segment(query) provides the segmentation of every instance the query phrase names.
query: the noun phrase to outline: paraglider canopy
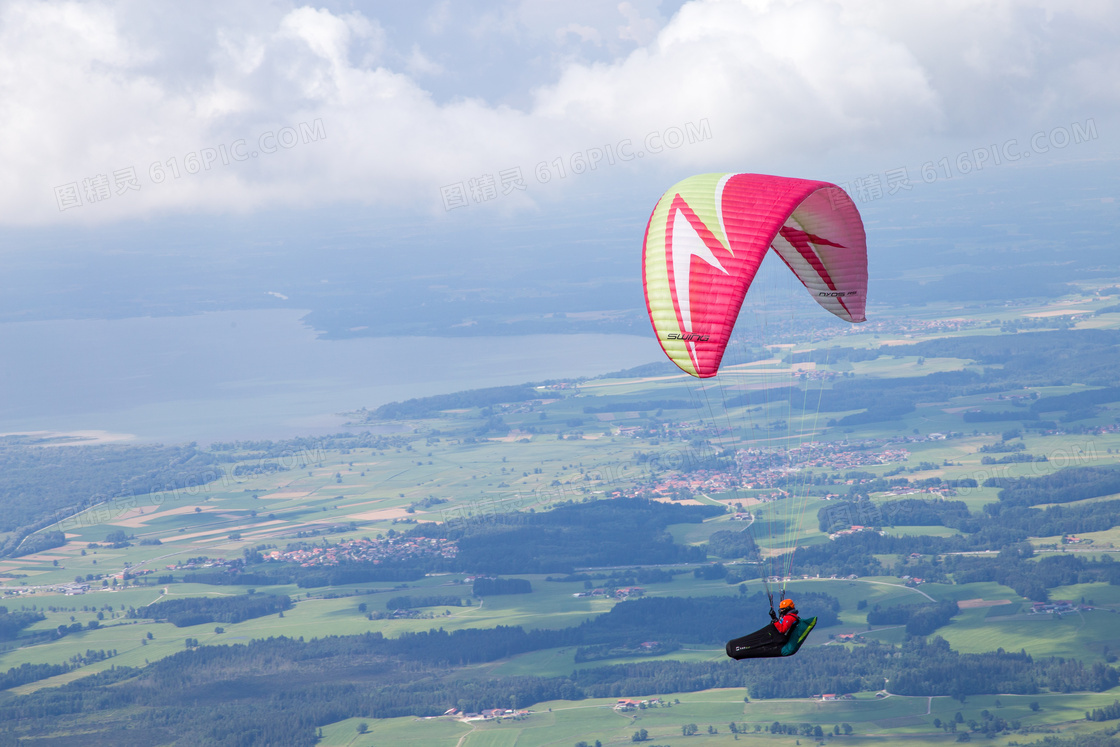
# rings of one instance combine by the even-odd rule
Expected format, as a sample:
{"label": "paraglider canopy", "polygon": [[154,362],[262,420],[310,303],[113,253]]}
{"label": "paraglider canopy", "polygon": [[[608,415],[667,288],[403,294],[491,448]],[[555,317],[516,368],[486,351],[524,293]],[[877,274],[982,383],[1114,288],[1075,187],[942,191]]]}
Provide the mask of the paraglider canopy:
{"label": "paraglider canopy", "polygon": [[659,200],[648,222],[643,244],[643,282],[648,312],[659,342],[669,358],[687,373],[702,378],[715,377],[746,294],[767,251],[772,248],[800,280],[820,306],[848,322],[864,322],[867,284],[866,237],[858,211],[844,190],[827,182],[752,174],[713,174],[691,176],[669,189]]}

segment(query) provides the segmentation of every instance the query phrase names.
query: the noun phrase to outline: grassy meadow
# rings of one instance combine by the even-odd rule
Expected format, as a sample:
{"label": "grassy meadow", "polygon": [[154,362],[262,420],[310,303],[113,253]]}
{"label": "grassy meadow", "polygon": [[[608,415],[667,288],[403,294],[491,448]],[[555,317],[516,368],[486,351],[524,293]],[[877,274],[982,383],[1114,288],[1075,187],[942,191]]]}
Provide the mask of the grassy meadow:
{"label": "grassy meadow", "polygon": [[[402,446],[356,449],[303,449],[281,459],[281,470],[254,472],[266,460],[249,458],[222,465],[222,477],[198,488],[141,496],[130,503],[102,504],[60,523],[68,544],[36,554],[0,560],[0,605],[43,612],[46,617],[0,647],[0,671],[27,664],[61,664],[91,651],[115,651],[114,657],[12,689],[16,695],[58,685],[116,666],[139,667],[183,650],[190,638],[204,645],[234,644],[275,636],[312,637],[378,631],[389,637],[415,631],[505,626],[552,629],[573,626],[611,609],[615,600],[573,596],[585,587],[528,574],[533,593],[476,599],[471,606],[425,608],[421,619],[371,620],[357,606],[383,611],[389,597],[405,593],[471,596],[463,573],[435,574],[407,584],[367,583],[324,588],[219,586],[157,580],[191,558],[239,558],[246,550],[378,536],[449,518],[510,510],[545,510],[559,501],[594,499],[666,476],[652,456],[738,448],[783,447],[826,441],[908,438],[906,461],[853,468],[874,475],[900,474],[912,480],[1039,476],[1070,466],[1111,465],[1120,460],[1120,434],[1021,433],[1024,451],[1047,460],[986,465],[981,450],[1019,422],[965,423],[961,414],[971,409],[1004,410],[1011,405],[980,394],[918,404],[914,411],[893,420],[846,428],[826,423],[849,413],[796,412],[780,402],[712,408],[737,394],[793,382],[794,369],[776,357],[733,366],[726,383],[698,382],[681,375],[592,380],[564,390],[541,388],[542,405],[511,407],[500,413],[509,432],[490,436],[478,430],[491,414],[479,408],[447,411],[407,423],[413,430]],[[795,738],[765,733],[773,721],[819,725],[827,732],[846,722],[854,731],[842,744],[942,745],[955,739],[932,725],[962,712],[966,721],[986,709],[1027,726],[1049,725],[1076,733],[1085,709],[1112,703],[1118,692],[971,697],[963,704],[947,697],[915,698],[858,693],[852,701],[746,701],[740,689],[690,693],[633,693],[633,697],[661,696],[670,705],[619,714],[612,700],[538,703],[524,720],[464,723],[445,718],[349,719],[322,727],[324,745],[416,744],[467,747],[629,743],[634,731],[646,729],[653,744],[680,744],[684,724],[698,724],[697,744],[790,745]],[[787,590],[823,592],[840,600],[839,624],[815,631],[800,655],[811,657],[814,647],[839,644],[834,636],[852,632],[886,643],[901,643],[906,634],[898,625],[871,630],[866,612],[873,607],[953,599],[962,611],[938,633],[960,652],[1005,650],[1102,662],[1120,646],[1120,587],[1090,582],[1051,590],[1052,599],[1084,600],[1095,609],[1064,615],[1032,614],[1029,601],[997,583],[908,585],[897,576],[851,579],[799,578],[795,568]],[[845,468],[835,467],[836,482],[820,490],[793,489],[784,500],[757,502],[768,490],[699,491],[694,502],[726,506],[728,513],[666,530],[678,544],[704,545],[715,532],[749,530],[776,568],[792,546],[829,542],[816,523],[826,490],[847,491]],[[291,596],[292,610],[236,623],[187,626],[126,618],[127,609],[177,597],[234,595],[250,593]],[[966,318],[975,323],[959,332],[856,330],[829,343],[860,348],[966,334],[999,334],[999,321],[1062,310],[1066,300],[1008,310],[941,308],[914,309],[914,319]],[[530,652],[478,667],[493,676],[563,676],[577,668],[660,658],[703,662],[724,657],[721,648],[687,644],[668,655],[575,664],[573,647]],[[805,365],[804,369],[866,377],[915,377],[976,366],[968,360],[899,355],[868,361]],[[741,594],[739,584],[695,578],[689,567],[668,583],[644,584],[646,596],[728,596]],[[1120,527],[1082,534],[1091,553],[1113,553],[1120,545]],[[955,497],[975,513],[999,498],[997,488],[959,488]],[[891,535],[953,536],[957,531],[939,526],[898,526],[885,529]],[[29,638],[68,625],[99,626],[27,646]],[[1085,316],[1084,327],[1120,327],[1120,315]],[[80,579],[92,584],[89,593],[68,596],[59,588]],[[755,514],[751,527],[730,519],[738,504]],[[107,537],[123,530],[132,546],[115,549],[106,545]],[[1077,386],[1038,387],[1040,397],[1071,393]],[[743,623],[745,633],[766,622],[765,609]],[[1061,537],[1031,538],[1040,549],[1060,542]],[[899,558],[884,556],[885,565],[902,574]],[[731,735],[728,723],[746,724],[746,734]],[[1114,423],[1115,411],[1106,407],[1100,423]],[[747,594],[763,590],[761,580],[749,580]],[[875,502],[899,497],[877,493]],[[1083,308],[1105,305],[1091,298]],[[950,438],[925,440],[933,432]]]}

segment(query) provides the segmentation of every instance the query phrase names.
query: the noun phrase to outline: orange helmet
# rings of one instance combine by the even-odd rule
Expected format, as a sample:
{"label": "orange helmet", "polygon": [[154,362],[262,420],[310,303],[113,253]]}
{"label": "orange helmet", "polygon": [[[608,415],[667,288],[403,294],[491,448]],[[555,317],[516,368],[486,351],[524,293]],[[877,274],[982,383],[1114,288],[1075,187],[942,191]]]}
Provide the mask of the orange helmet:
{"label": "orange helmet", "polygon": [[795,605],[792,599],[787,599],[782,600],[779,605],[779,610],[783,610],[794,609]]}

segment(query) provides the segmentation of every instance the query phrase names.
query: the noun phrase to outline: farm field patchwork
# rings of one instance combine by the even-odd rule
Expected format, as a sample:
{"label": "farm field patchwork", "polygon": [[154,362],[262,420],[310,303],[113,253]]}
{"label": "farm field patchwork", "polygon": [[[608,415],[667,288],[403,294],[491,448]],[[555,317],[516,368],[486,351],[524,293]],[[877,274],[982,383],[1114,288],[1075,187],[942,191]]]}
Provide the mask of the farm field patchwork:
{"label": "farm field patchwork", "polygon": [[[971,543],[972,533],[931,519],[874,526],[899,501],[912,501],[907,510],[960,511],[975,519],[1003,500],[999,479],[1046,477],[1066,468],[1111,467],[1120,462],[1120,439],[1107,406],[1069,432],[1018,421],[967,421],[965,413],[1000,413],[1044,398],[1082,394],[1081,386],[1034,386],[1008,395],[923,393],[910,411],[889,418],[843,423],[866,406],[812,413],[776,396],[779,387],[811,383],[822,393],[842,391],[848,382],[879,379],[904,387],[932,375],[982,371],[966,357],[881,354],[876,360],[790,366],[784,356],[813,350],[775,349],[772,360],[735,366],[726,384],[658,376],[540,385],[537,400],[431,411],[391,437],[341,436],[338,443],[224,447],[218,478],[205,484],[130,497],[87,508],[57,524],[66,543],[0,562],[0,591],[9,610],[44,615],[0,645],[0,672],[28,666],[74,664],[76,668],[14,685],[8,694],[21,697],[123,667],[142,669],[181,652],[277,639],[312,640],[376,633],[390,640],[431,630],[569,630],[633,600],[718,599],[731,605],[769,590],[797,599],[820,593],[836,600],[836,623],[818,626],[797,656],[867,651],[914,641],[906,615],[951,600],[960,608],[918,638],[942,638],[961,654],[1018,650],[1105,665],[1120,644],[1115,617],[1120,600],[1115,584],[1093,581],[1046,589],[1047,598],[1074,603],[1062,612],[1031,612],[1039,593],[1007,579],[960,582],[960,568],[985,579],[983,564],[1005,562],[1007,557]],[[673,693],[671,705],[620,714],[612,698],[536,704],[526,719],[463,723],[447,718],[350,718],[323,726],[323,744],[540,745],[581,741],[626,742],[642,727],[656,744],[681,739],[681,726],[696,723],[710,743],[778,744],[791,737],[766,733],[773,721],[854,728],[844,743],[942,744],[953,739],[932,725],[961,711],[968,720],[986,709],[1026,726],[1078,722],[1087,707],[1109,705],[1117,693],[1038,693],[1041,711],[1031,711],[1026,696],[908,697],[861,692],[851,701],[751,700],[740,689]],[[582,563],[529,574],[525,566],[481,573],[446,558],[406,577],[368,581],[326,577],[351,565],[323,561],[349,542],[393,553],[417,536],[440,537],[448,526],[476,527],[481,537],[498,537],[516,513],[533,518],[613,499],[651,499],[673,510],[708,510],[703,519],[660,525],[646,539],[693,553],[684,561]],[[725,661],[722,646],[682,636],[675,650],[639,655],[624,647],[576,662],[577,645],[537,648],[455,668],[448,681],[464,678],[560,678],[605,666],[702,665]],[[290,596],[290,609],[228,622],[137,618],[129,615],[152,603],[259,599]],[[1119,527],[1076,532],[1082,543],[1061,545],[1066,534],[1028,537],[1040,554],[1030,560],[1098,564],[1117,548]],[[885,546],[867,556],[877,562],[854,574],[829,554],[835,546],[875,537]],[[868,534],[847,539],[828,513],[849,503],[869,512]],[[474,596],[478,575],[529,582],[532,593]],[[1087,511],[1120,494],[1112,492],[1032,506]],[[743,634],[767,621],[765,604],[742,614]],[[391,609],[388,600],[406,597],[440,597],[413,610]],[[843,338],[844,346],[878,347],[883,339],[864,333]],[[714,419],[706,403],[741,396]],[[869,613],[892,613],[899,622],[869,624]],[[803,556],[826,558],[812,569],[789,563]],[[911,552],[906,540],[951,550]],[[938,336],[948,343],[990,329]],[[293,574],[279,581],[266,575],[283,567]],[[895,340],[907,344],[935,336],[916,334]],[[730,722],[746,725],[747,733],[731,735]],[[461,552],[467,535],[449,534]]]}

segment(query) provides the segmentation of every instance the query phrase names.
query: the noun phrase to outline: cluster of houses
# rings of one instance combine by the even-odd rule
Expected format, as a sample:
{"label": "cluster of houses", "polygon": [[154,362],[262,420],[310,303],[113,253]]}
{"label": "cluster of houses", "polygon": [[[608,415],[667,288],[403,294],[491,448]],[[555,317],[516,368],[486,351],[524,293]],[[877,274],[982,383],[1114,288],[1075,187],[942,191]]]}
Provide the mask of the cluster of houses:
{"label": "cluster of houses", "polygon": [[487,709],[477,713],[467,712],[463,712],[458,709],[453,707],[444,712],[443,716],[453,718],[465,722],[470,722],[489,721],[499,719],[506,719],[521,720],[531,715],[531,711],[525,710],[505,709],[499,708],[491,709]]}
{"label": "cluster of houses", "polygon": [[840,376],[839,372],[823,369],[820,370],[814,369],[812,370],[799,370],[794,372],[794,377],[799,380],[806,381],[804,380],[817,381],[831,380]]}
{"label": "cluster of houses", "polygon": [[34,586],[7,587],[3,589],[3,596],[24,596],[33,594],[37,592],[56,593],[62,593],[68,596],[84,594],[90,590],[90,583],[82,582],[71,582],[62,584]]}
{"label": "cluster of houses", "polygon": [[996,397],[985,397],[983,401],[1008,401],[1020,403],[1027,402],[1038,398],[1037,392],[1033,392],[1028,394],[1000,394]]}
{"label": "cluster of houses", "polygon": [[887,334],[910,336],[916,333],[958,331],[982,325],[980,321],[960,318],[950,319],[896,319],[871,322],[842,330],[841,334],[849,335],[874,333],[878,335]]}
{"label": "cluster of houses", "polygon": [[[1113,423],[1105,425],[1082,427],[1075,427],[1074,432],[1084,435],[1097,435],[1114,434],[1120,432],[1120,424]],[[1054,436],[1067,435],[1070,431],[1063,427],[1058,427],[1051,429],[1045,429],[1038,431],[1039,435],[1044,436]]]}
{"label": "cluster of houses", "polygon": [[751,496],[754,499],[762,503],[767,503],[783,499],[789,497],[789,493],[781,489],[777,489],[773,491],[765,493],[758,493]]}
{"label": "cluster of houses", "polygon": [[[944,440],[957,434],[932,433],[927,435],[907,436],[851,442],[827,443],[813,442],[787,451],[755,448],[739,450],[736,454],[738,475],[733,471],[699,470],[684,474],[671,474],[653,485],[617,490],[611,495],[622,496],[670,497],[696,493],[723,493],[738,487],[755,490],[770,489],[774,492],[754,497],[766,502],[787,497],[779,486],[793,473],[806,468],[845,470],[907,462],[912,453],[900,444],[932,440]],[[946,487],[919,488],[904,486],[894,490],[891,494],[927,493],[941,497],[956,496],[956,491]],[[643,426],[621,427],[618,434],[638,437],[649,429]],[[867,481],[862,479],[848,479],[844,483],[854,485]],[[843,497],[835,494],[828,498]]]}
{"label": "cluster of houses", "polygon": [[[187,561],[165,566],[166,570],[195,570],[228,567],[234,565],[235,561],[230,561],[223,558],[217,558],[199,557],[187,559]],[[134,572],[133,575],[138,575],[139,572]]]}
{"label": "cluster of houses", "polygon": [[691,493],[718,493],[731,491],[738,486],[738,480],[730,473],[708,470],[698,470],[684,475],[679,475],[668,477],[660,481],[650,488],[650,492],[660,496],[670,496],[676,494],[683,489]]}
{"label": "cluster of houses", "polygon": [[[830,539],[835,539],[842,536],[853,534],[865,531],[873,531],[873,528],[862,525],[853,525],[849,528],[832,533],[829,536]],[[885,531],[880,531],[879,534],[884,535]]]}
{"label": "cluster of houses", "polygon": [[298,563],[304,567],[337,565],[341,562],[367,562],[375,564],[383,562],[436,557],[445,558],[454,558],[458,551],[456,542],[448,539],[416,537],[408,538],[396,537],[384,539],[359,539],[349,540],[330,546],[288,551],[273,550],[265,556],[268,560]]}
{"label": "cluster of houses", "polygon": [[613,708],[616,712],[627,712],[641,709],[661,706],[665,702],[660,698],[652,698],[644,700],[619,699]]}
{"label": "cluster of houses", "polygon": [[834,469],[845,469],[863,466],[871,466],[905,462],[910,459],[910,451],[902,448],[889,448],[876,452],[852,451],[839,451],[833,454],[817,458],[808,462],[804,466]]}
{"label": "cluster of houses", "polygon": [[819,694],[812,696],[816,699],[818,699],[823,702],[828,702],[846,700],[855,700],[855,695],[848,693],[846,694]]}
{"label": "cluster of houses", "polygon": [[[740,483],[742,487],[754,489],[775,487],[776,483],[791,473],[804,468],[813,468],[842,470],[908,461],[911,452],[903,448],[888,448],[874,451],[870,448],[882,446],[884,441],[849,443],[822,443],[814,442],[787,451],[759,449],[755,448],[739,450],[736,456],[740,472]],[[848,484],[854,484],[855,480],[849,480]]]}
{"label": "cluster of houses", "polygon": [[120,580],[147,575],[155,573],[155,569],[146,569],[129,567],[124,570],[110,577]]}
{"label": "cluster of houses", "polygon": [[796,577],[792,576],[781,577],[783,576],[772,576],[767,579],[770,584],[780,584],[799,579],[802,580],[820,580],[824,578],[831,580],[855,580],[859,578],[857,574],[850,574],[846,576],[841,576],[838,574],[832,574],[826,577],[819,574],[813,575],[804,574]]}
{"label": "cluster of houses", "polygon": [[1036,602],[1032,603],[1031,614],[1057,614],[1068,613],[1078,611],[1078,607],[1073,601],[1067,600],[1056,600],[1049,602]]}
{"label": "cluster of houses", "polygon": [[932,486],[920,487],[911,485],[895,486],[882,493],[882,495],[895,497],[908,495],[921,494],[929,494],[938,498],[945,498],[952,497],[957,495],[957,491],[951,487],[943,486]]}
{"label": "cluster of houses", "polygon": [[602,588],[598,588],[588,591],[574,593],[572,596],[577,598],[592,597],[605,598],[612,597],[624,600],[633,597],[643,596],[645,590],[641,587],[623,587],[613,590]]}
{"label": "cluster of houses", "polygon": [[[740,449],[735,456],[739,472],[702,469],[686,474],[675,474],[664,478],[652,486],[616,490],[615,495],[631,497],[635,495],[672,496],[684,493],[725,493],[737,487],[752,489],[774,488],[774,492],[758,496],[764,503],[787,497],[778,486],[790,473],[808,467],[827,469],[848,469],[899,463],[908,460],[912,453],[903,448],[880,448],[890,443],[945,438],[942,432],[929,436],[835,443],[820,443],[815,441],[791,450],[769,449]],[[645,427],[625,427],[618,430],[621,436],[640,436]],[[848,480],[849,486],[861,480]]]}
{"label": "cluster of houses", "polygon": [[[629,426],[619,426],[615,431],[615,435],[631,438],[665,439],[676,442],[685,442],[696,436],[715,436],[719,431],[706,426],[699,426],[684,422],[677,423],[671,422],[655,422]],[[637,417],[640,413],[636,411],[622,411],[615,413],[601,413],[596,416],[601,420],[612,420],[623,417],[632,418]]]}

